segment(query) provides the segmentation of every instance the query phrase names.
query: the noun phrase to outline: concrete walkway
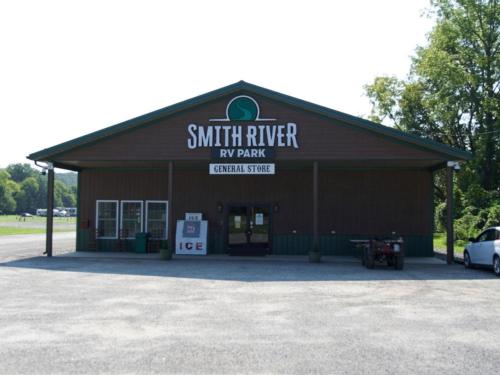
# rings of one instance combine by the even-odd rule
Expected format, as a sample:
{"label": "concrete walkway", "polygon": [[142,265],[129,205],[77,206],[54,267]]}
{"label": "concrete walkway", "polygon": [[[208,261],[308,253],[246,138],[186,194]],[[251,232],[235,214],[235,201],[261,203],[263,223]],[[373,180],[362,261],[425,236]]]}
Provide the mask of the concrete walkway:
{"label": "concrete walkway", "polygon": [[[173,260],[184,260],[205,262],[216,261],[234,261],[243,262],[247,261],[256,262],[308,262],[308,256],[278,255],[271,255],[260,257],[252,257],[232,256],[221,254],[215,255],[200,256],[192,255],[173,255]],[[76,258],[99,259],[120,259],[143,260],[159,260],[159,253],[148,254],[144,254],[129,252],[107,252],[85,251],[79,251],[77,252],[70,252],[61,254],[56,257],[61,258]],[[360,263],[360,259],[355,257],[343,256],[322,256],[322,263]],[[404,260],[408,264],[445,264],[445,261],[432,257],[417,258],[408,257]]]}

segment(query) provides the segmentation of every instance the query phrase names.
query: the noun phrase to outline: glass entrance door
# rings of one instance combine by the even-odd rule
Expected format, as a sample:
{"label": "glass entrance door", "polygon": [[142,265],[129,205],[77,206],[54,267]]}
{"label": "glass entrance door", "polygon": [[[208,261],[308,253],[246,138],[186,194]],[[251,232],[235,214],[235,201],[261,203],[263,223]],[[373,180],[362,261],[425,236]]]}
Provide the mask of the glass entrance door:
{"label": "glass entrance door", "polygon": [[250,218],[249,222],[250,236],[250,243],[255,247],[265,248],[269,248],[269,208],[266,206],[250,206]]}
{"label": "glass entrance door", "polygon": [[229,207],[227,223],[228,235],[228,247],[231,253],[241,253],[241,255],[264,255],[269,252],[270,246],[269,236],[270,226],[270,212],[269,205],[261,204],[252,204],[250,205],[234,205]]}
{"label": "glass entrance door", "polygon": [[249,242],[248,233],[248,212],[246,206],[232,206],[229,211],[228,220],[228,245],[230,248],[243,247],[247,247]]}

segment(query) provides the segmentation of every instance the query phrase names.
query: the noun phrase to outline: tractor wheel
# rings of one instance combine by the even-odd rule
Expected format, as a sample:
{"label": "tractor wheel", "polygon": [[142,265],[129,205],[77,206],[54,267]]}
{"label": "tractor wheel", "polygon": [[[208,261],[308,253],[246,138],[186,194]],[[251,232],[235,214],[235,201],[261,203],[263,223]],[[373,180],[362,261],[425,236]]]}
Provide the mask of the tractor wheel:
{"label": "tractor wheel", "polygon": [[374,255],[369,253],[368,253],[366,258],[365,260],[365,264],[368,269],[373,269],[375,264],[375,262]]}
{"label": "tractor wheel", "polygon": [[396,255],[398,256],[395,256],[394,268],[397,270],[402,270],[404,267],[404,256],[400,255]]}
{"label": "tractor wheel", "polygon": [[366,249],[363,248],[361,252],[361,262],[362,266],[365,266],[366,260],[365,262],[366,256]]}

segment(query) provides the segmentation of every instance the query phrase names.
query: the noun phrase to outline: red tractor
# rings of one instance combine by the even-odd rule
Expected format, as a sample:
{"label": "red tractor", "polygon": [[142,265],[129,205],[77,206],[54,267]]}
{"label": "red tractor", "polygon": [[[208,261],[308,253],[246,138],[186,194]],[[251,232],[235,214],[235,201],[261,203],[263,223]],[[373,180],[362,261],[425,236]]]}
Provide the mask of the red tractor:
{"label": "red tractor", "polygon": [[362,252],[361,258],[362,260],[362,265],[367,267],[369,269],[373,269],[376,263],[386,263],[389,267],[393,267],[397,270],[402,270],[404,266],[404,256],[403,239],[400,237],[396,239],[389,239],[391,238],[382,239],[376,238],[368,240],[351,240],[351,242],[355,243],[358,248],[361,248]]}

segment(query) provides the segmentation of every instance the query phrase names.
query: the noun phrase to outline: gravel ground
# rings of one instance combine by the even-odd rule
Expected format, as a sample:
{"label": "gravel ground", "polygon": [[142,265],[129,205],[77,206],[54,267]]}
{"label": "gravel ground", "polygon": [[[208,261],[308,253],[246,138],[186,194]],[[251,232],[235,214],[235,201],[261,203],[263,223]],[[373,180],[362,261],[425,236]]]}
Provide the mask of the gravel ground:
{"label": "gravel ground", "polygon": [[497,374],[500,367],[500,287],[500,281],[489,271],[464,269],[459,265],[410,264],[401,272],[385,268],[367,270],[352,262],[332,262],[317,264],[295,261],[256,261],[249,259],[212,260],[208,259],[179,259],[170,261],[54,257],[18,259],[0,262],[0,373],[46,374],[69,373],[201,373],[231,374],[237,373],[442,374]]}

